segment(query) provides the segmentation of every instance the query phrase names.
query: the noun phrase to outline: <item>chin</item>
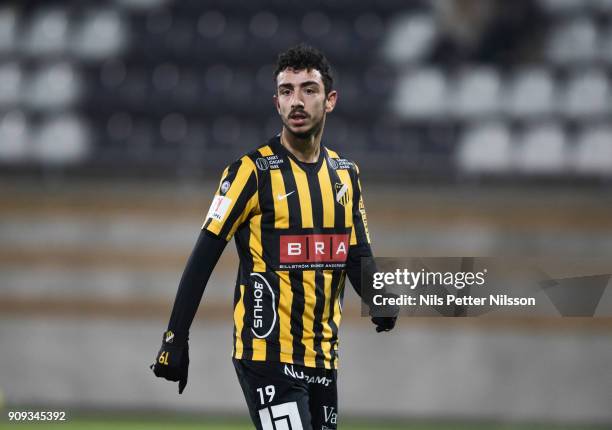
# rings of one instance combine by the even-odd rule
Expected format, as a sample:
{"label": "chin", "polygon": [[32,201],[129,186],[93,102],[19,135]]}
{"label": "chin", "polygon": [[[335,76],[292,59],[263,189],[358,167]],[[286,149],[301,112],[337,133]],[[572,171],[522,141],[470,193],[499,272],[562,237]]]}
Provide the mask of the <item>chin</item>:
{"label": "chin", "polygon": [[300,139],[307,139],[313,136],[314,135],[314,131],[311,129],[309,130],[303,131],[299,132],[299,131],[290,130],[292,134],[296,137]]}
{"label": "chin", "polygon": [[318,133],[321,129],[321,123],[317,123],[308,128],[302,128],[296,129],[286,124],[284,125],[290,133],[297,138],[302,139],[307,139]]}
{"label": "chin", "polygon": [[311,127],[306,129],[301,129],[303,128],[296,129],[290,126],[286,125],[287,130],[294,136],[300,139],[305,139],[311,137],[314,133],[315,135],[315,127]]}

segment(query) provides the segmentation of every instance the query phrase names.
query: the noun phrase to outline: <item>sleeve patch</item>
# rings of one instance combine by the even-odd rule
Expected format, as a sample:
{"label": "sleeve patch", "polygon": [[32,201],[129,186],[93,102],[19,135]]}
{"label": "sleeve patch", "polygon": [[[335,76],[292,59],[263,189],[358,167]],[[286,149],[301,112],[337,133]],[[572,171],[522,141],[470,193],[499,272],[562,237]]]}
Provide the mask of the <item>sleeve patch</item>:
{"label": "sleeve patch", "polygon": [[225,217],[232,202],[232,200],[225,196],[215,196],[207,214],[207,219],[211,218],[218,221],[222,221]]}

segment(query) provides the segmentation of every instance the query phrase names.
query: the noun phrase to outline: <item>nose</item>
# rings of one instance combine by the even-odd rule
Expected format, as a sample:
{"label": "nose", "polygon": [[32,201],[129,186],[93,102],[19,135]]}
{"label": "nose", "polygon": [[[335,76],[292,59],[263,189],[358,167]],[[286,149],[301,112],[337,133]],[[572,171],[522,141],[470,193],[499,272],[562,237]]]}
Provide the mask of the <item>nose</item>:
{"label": "nose", "polygon": [[302,99],[299,91],[295,91],[297,92],[294,92],[292,97],[291,100],[291,108],[292,110],[296,108],[297,107],[304,107],[304,102]]}

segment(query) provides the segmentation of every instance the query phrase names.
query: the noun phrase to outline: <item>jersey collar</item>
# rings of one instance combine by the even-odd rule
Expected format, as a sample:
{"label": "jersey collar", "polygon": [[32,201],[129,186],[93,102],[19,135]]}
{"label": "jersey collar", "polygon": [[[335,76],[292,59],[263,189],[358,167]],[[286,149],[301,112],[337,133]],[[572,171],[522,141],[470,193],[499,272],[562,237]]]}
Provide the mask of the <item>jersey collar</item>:
{"label": "jersey collar", "polygon": [[299,160],[289,151],[280,143],[280,133],[271,139],[271,146],[274,152],[280,154],[284,157],[289,158],[294,161],[299,168],[308,174],[317,174],[322,166],[323,160],[327,159],[327,150],[321,143],[320,149],[320,153],[317,162],[313,163],[309,163],[303,162]]}

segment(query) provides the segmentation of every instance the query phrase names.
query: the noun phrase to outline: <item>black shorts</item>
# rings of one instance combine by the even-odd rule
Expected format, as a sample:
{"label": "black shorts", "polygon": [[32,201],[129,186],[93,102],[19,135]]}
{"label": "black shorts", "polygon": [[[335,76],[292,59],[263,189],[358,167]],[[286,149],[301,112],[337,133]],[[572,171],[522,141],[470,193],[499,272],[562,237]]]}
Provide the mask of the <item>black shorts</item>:
{"label": "black shorts", "polygon": [[296,365],[273,362],[264,362],[233,359],[235,369],[247,403],[252,420],[258,430],[278,430],[282,429],[301,430],[325,430],[337,428],[337,370],[310,368]]}

